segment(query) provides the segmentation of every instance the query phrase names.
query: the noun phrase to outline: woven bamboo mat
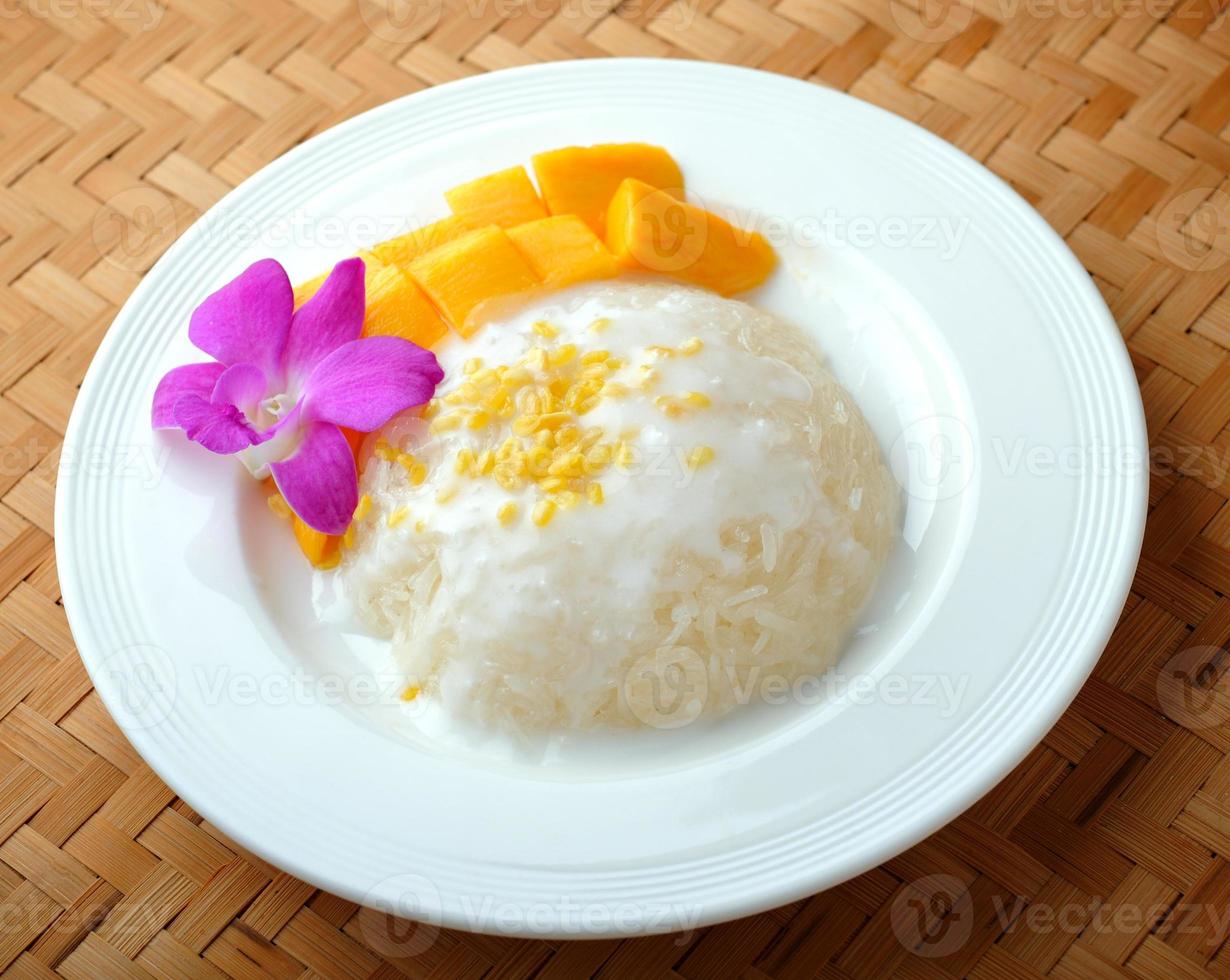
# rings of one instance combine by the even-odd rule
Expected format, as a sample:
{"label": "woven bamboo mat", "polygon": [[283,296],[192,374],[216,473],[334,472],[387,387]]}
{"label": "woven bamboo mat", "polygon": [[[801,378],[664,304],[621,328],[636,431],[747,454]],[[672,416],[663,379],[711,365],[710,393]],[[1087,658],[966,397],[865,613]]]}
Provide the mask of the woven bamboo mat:
{"label": "woven bamboo mat", "polygon": [[[977,0],[976,9],[867,0],[586,0],[388,0],[169,0],[0,0],[0,972],[17,978],[168,977],[729,977],[1230,978],[1230,684],[1220,677],[1230,636],[1230,186],[1230,33],[1211,0]],[[738,922],[686,934],[621,942],[556,943],[443,933],[407,943],[354,905],[292,879],[226,840],[166,788],[128,747],[92,690],[65,626],[52,547],[52,501],[59,446],[77,385],[107,324],[157,253],[227,189],[305,137],[386,99],[468,74],[545,59],[659,54],[753,65],[844,89],[927,126],[1009,179],[1068,240],[1104,292],[1134,356],[1155,454],[1145,555],[1121,622],[1095,675],[1066,716],[1009,778],[954,823],[899,858],[825,894]]]}

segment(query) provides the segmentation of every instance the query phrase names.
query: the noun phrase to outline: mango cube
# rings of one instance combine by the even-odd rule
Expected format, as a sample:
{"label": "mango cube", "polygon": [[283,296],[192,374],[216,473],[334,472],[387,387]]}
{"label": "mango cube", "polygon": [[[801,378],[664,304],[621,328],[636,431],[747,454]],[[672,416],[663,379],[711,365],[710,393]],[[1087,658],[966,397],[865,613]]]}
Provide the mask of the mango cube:
{"label": "mango cube", "polygon": [[774,269],[777,260],[773,249],[761,234],[737,228],[716,215],[688,203],[638,180],[624,180],[610,203],[606,232],[606,244],[622,267],[656,272],[708,288],[728,297],[760,285]]}
{"label": "mango cube", "polygon": [[[296,310],[313,297],[328,277],[330,273],[326,272],[298,285],[293,288],[294,306]],[[384,265],[368,255],[364,255],[365,275],[365,294],[370,296],[375,279]]]}
{"label": "mango cube", "polygon": [[364,259],[373,258],[380,264],[406,267],[416,258],[478,227],[485,222],[476,223],[456,215],[451,215],[430,224],[414,229],[398,237],[380,243],[360,254]]}
{"label": "mango cube", "polygon": [[385,335],[398,336],[426,348],[431,347],[447,333],[447,324],[415,281],[406,273],[394,266],[384,266],[368,279],[366,309],[363,330],[363,336]]}
{"label": "mango cube", "polygon": [[456,217],[472,222],[471,227],[493,224],[508,227],[546,217],[548,212],[523,167],[518,166],[493,173],[453,188],[445,193],[445,198]]}
{"label": "mango cube", "polygon": [[340,562],[340,536],[325,534],[310,527],[293,513],[291,516],[295,538],[301,550],[313,566],[322,569],[334,568]]}
{"label": "mango cube", "polygon": [[411,274],[432,301],[458,331],[467,337],[474,331],[471,316],[480,304],[493,298],[525,291],[540,285],[539,279],[503,229],[493,225],[474,231],[441,246],[415,260],[410,267]]}
{"label": "mango cube", "polygon": [[326,279],[328,274],[326,273],[293,287],[294,303],[294,308],[297,309],[309,300],[319,289]]}
{"label": "mango cube", "polygon": [[647,144],[629,143],[625,144],[605,144],[587,147],[567,147],[534,155],[532,161],[539,188],[551,215],[576,214],[600,237],[604,234],[608,205],[624,179],[634,178],[654,187],[683,194],[683,175],[670,154],[660,147]]}
{"label": "mango cube", "polygon": [[[395,266],[378,264],[370,255],[365,255],[365,316],[363,326],[363,336],[384,335],[398,336],[429,348],[447,333],[447,324],[415,281]],[[311,298],[327,278],[327,273],[294,288],[296,310]]]}
{"label": "mango cube", "polygon": [[615,259],[588,225],[575,215],[558,215],[518,225],[507,230],[509,238],[545,285],[555,288],[579,282],[615,277],[619,270]]}
{"label": "mango cube", "polygon": [[[302,552],[315,567],[328,568],[335,566],[340,559],[340,536],[330,536],[317,531],[308,526],[291,510],[282,496],[272,476],[261,481],[265,491],[269,496],[270,507],[276,514],[289,518],[297,544]],[[348,440],[354,445],[348,430],[342,430],[346,432]]]}

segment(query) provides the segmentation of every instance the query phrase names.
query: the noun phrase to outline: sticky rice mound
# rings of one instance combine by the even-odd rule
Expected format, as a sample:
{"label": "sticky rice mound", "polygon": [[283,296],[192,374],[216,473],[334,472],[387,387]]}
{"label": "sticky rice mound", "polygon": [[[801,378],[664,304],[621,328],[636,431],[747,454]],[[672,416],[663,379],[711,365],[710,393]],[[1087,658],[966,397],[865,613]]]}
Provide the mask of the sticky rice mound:
{"label": "sticky rice mound", "polygon": [[750,678],[816,676],[834,664],[898,535],[899,493],[872,432],[849,395],[824,368],[816,344],[798,329],[749,305],[688,287],[622,281],[578,287],[541,298],[488,322],[469,340],[450,340],[438,352],[447,375],[425,417],[396,419],[380,435],[361,481],[366,500],[339,572],[341,582],[367,628],[388,639],[414,697],[430,699],[459,720],[514,732],[618,726],[670,728],[727,711],[744,700]]}

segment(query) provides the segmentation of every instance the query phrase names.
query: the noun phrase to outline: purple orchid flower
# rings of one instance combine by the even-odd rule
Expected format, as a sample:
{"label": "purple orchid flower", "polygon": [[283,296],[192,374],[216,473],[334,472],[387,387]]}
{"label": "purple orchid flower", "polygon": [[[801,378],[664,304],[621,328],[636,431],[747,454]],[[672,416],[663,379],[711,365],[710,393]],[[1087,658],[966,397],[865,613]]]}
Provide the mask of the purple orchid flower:
{"label": "purple orchid flower", "polygon": [[238,456],[257,478],[271,474],[288,505],[307,525],[330,535],[344,532],[359,500],[354,455],[340,426],[369,433],[402,411],[428,401],[444,375],[434,354],[406,340],[390,336],[360,337],[365,311],[364,262],[356,258],[339,262],[313,297],[295,312],[292,286],[283,266],[271,259],[259,261],[205,300],[190,317],[189,339],[215,361],[175,367],[162,378],[153,397],[152,422],[155,428],[181,428],[189,438],[215,453]]}

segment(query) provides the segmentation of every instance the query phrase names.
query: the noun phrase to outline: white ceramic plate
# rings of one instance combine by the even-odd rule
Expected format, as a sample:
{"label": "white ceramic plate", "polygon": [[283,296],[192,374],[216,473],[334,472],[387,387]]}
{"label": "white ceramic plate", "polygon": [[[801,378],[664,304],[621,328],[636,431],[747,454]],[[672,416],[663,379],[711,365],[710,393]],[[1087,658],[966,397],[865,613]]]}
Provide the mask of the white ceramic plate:
{"label": "white ceramic plate", "polygon": [[[181,237],[134,292],[98,351],[72,415],[57,499],[57,556],[71,628],[99,692],[139,752],[172,787],[227,834],[273,863],[345,897],[435,924],[526,935],[607,935],[670,930],[751,913],[835,884],[899,852],[954,817],[1010,770],[1052,725],[1095,663],[1125,598],[1138,552],[1146,505],[1145,435],[1138,392],[1116,326],[1086,273],[1044,221],[996,177],[929,133],[845,95],[766,73],[678,61],[618,60],[556,64],[498,73],[435,88],[367,113],[305,144],[252,177]],[[835,684],[809,686],[781,704],[774,690],[725,723],[628,736],[590,736],[528,751],[434,740],[388,694],[379,646],[314,619],[311,575],[239,466],[148,428],[150,393],[164,369],[194,359],[185,331],[191,309],[255,258],[274,255],[300,280],[363,245],[443,214],[442,189],[554,146],[628,140],[662,143],[677,157],[695,194],[780,243],[785,267],[750,299],[813,329],[879,434],[908,492],[904,537]],[[401,953],[431,940],[423,931],[394,943]]]}

